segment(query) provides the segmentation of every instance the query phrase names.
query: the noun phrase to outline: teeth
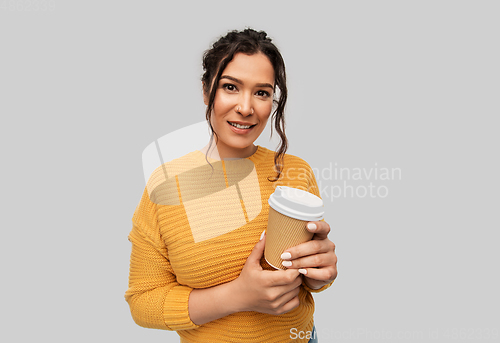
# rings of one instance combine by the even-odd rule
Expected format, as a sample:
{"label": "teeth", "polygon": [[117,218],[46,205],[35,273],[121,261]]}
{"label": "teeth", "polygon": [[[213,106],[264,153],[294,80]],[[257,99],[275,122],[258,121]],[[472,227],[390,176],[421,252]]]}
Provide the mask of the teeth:
{"label": "teeth", "polygon": [[242,129],[247,129],[251,127],[251,125],[246,126],[244,125],[237,124],[235,123],[229,122],[232,126]]}

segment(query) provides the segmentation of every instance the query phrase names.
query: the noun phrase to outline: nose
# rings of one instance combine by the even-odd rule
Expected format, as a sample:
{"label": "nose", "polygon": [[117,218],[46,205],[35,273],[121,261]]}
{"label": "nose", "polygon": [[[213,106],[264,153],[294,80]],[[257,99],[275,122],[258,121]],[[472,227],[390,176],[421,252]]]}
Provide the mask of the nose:
{"label": "nose", "polygon": [[254,113],[254,111],[252,103],[252,96],[248,94],[242,94],[239,98],[238,104],[237,104],[236,108],[236,112],[246,117]]}

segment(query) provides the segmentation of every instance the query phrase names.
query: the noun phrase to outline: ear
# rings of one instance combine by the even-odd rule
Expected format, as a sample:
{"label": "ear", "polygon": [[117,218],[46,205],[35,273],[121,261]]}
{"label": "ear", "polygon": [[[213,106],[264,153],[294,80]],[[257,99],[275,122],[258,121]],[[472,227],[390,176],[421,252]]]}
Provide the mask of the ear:
{"label": "ear", "polygon": [[204,103],[204,104],[208,106],[208,96],[205,92],[205,84],[206,83],[202,82],[202,92]]}

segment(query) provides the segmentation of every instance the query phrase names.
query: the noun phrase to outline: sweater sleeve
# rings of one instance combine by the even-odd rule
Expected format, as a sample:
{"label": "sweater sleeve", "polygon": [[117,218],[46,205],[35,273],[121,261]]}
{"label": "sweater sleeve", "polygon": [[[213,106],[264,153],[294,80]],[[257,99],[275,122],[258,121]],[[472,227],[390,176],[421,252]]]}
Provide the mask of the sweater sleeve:
{"label": "sweater sleeve", "polygon": [[156,205],[149,200],[149,196],[146,189],[140,203],[136,209],[132,218],[133,226],[128,239],[132,244],[132,249],[130,262],[129,287],[125,294],[125,298],[129,305],[133,319],[138,325],[149,328],[172,330],[180,330],[191,329],[199,327],[191,321],[188,310],[188,301],[192,288],[179,284],[168,259],[168,251],[161,238],[157,218]]}
{"label": "sweater sleeve", "polygon": [[[308,184],[307,189],[309,192],[321,198],[320,192],[317,183],[315,176],[311,167],[306,163],[307,167],[306,169],[307,181]],[[303,287],[308,291],[314,293],[318,293],[323,291],[330,287],[333,283],[335,281],[331,281],[331,282],[318,289],[312,289],[309,287],[303,282]],[[324,221],[324,219],[321,220]]]}

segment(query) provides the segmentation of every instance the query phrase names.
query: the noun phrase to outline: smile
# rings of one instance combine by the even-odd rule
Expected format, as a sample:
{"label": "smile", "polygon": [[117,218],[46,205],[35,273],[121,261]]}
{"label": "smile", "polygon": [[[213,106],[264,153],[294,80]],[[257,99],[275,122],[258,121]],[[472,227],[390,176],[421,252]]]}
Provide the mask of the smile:
{"label": "smile", "polygon": [[256,125],[257,124],[251,125],[241,125],[236,123],[228,122],[228,123],[234,127],[241,129],[248,129]]}

